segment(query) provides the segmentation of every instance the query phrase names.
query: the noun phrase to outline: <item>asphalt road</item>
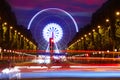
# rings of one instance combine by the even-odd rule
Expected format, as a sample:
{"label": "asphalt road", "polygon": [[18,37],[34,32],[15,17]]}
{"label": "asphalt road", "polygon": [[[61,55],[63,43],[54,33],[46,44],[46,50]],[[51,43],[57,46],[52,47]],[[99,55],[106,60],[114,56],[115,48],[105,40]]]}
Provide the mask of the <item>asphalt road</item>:
{"label": "asphalt road", "polygon": [[24,79],[20,79],[23,80],[120,80],[120,78],[31,78],[33,79],[27,78],[29,79],[26,78]]}
{"label": "asphalt road", "polygon": [[[50,80],[48,79],[53,80],[120,80],[120,68],[119,64],[96,64],[98,65],[94,64],[74,64],[70,65],[64,64],[65,65],[61,64],[47,65],[31,65],[31,63],[26,63],[28,64],[25,64],[21,66],[17,66],[21,71],[21,80]],[[27,66],[28,65],[30,66]]]}
{"label": "asphalt road", "polygon": [[20,80],[50,80],[48,79],[53,80],[120,80],[120,64],[65,64],[67,63],[63,64],[58,64],[44,65],[33,63],[29,62],[31,63],[26,63],[16,64],[16,66],[14,66],[20,70],[21,78]]}

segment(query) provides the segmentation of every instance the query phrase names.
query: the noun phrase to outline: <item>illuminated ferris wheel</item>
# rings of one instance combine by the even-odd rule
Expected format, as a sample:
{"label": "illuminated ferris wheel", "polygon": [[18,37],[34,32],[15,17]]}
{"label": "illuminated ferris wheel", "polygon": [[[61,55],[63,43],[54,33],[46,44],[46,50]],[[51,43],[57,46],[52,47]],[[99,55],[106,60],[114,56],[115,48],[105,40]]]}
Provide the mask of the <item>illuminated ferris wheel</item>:
{"label": "illuminated ferris wheel", "polygon": [[75,20],[74,19],[69,13],[61,9],[57,8],[46,8],[48,9],[44,9],[35,14],[32,18],[29,23],[28,28],[29,29],[31,30],[32,34],[34,37],[36,41],[39,45],[39,49],[44,49],[45,51],[48,47],[49,43],[49,40],[52,36],[54,39],[55,45],[56,45],[58,49],[65,49],[67,45],[76,33],[77,31],[78,33],[78,27]]}
{"label": "illuminated ferris wheel", "polygon": [[43,32],[43,36],[46,41],[49,42],[49,40],[52,36],[54,39],[54,41],[55,43],[61,40],[63,35],[63,32],[61,27],[59,27],[61,26],[55,23],[51,23],[49,24],[48,24],[44,27]]}

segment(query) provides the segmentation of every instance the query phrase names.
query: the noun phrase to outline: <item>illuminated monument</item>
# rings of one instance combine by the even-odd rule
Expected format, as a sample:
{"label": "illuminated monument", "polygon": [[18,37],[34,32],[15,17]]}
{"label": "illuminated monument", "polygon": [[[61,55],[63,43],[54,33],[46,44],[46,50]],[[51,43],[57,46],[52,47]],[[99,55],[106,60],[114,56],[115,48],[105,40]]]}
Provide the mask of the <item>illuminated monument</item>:
{"label": "illuminated monument", "polygon": [[54,53],[59,53],[59,50],[62,50],[66,48],[67,46],[67,45],[76,33],[77,31],[78,33],[78,27],[76,22],[72,16],[67,12],[61,9],[57,8],[46,8],[48,9],[44,9],[38,12],[33,16],[28,25],[28,29],[30,29],[33,35],[33,36],[38,44],[39,44],[39,49],[42,50],[46,50],[46,52],[50,52],[50,50],[54,50],[53,54]]}

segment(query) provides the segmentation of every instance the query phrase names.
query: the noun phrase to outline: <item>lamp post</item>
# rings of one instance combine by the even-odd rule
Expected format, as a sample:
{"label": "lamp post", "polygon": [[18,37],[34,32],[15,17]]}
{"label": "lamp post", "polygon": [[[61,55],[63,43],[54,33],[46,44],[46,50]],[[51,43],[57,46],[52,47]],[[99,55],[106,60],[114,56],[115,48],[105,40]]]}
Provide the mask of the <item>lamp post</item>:
{"label": "lamp post", "polygon": [[119,16],[120,14],[119,10],[118,12],[117,10],[116,15]]}
{"label": "lamp post", "polygon": [[120,12],[118,11],[117,10],[116,15],[115,25],[116,31],[115,32],[116,40],[116,48],[119,49],[120,45],[117,45],[118,44],[120,44],[120,40],[119,42],[120,36]]}
{"label": "lamp post", "polygon": [[0,57],[1,61],[3,57],[2,54],[2,48],[0,46],[0,50],[1,58]]}

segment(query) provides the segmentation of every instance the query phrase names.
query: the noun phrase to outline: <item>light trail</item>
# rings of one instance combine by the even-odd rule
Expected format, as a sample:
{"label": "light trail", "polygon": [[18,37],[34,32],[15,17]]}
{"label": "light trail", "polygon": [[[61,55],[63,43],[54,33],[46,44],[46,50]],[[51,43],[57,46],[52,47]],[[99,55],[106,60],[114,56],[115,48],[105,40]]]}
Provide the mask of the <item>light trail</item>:
{"label": "light trail", "polygon": [[[109,52],[105,51],[101,51],[89,50],[59,50],[60,53],[70,53],[68,54],[75,53],[80,53],[78,54],[85,53],[94,53],[95,52],[101,54],[103,53],[108,54],[114,53],[115,54],[120,54],[120,52],[110,51]],[[1,52],[12,53],[16,53],[20,52],[25,53],[41,53],[48,52],[50,51],[42,50],[11,50],[11,52],[10,52],[6,50],[7,51],[3,51]],[[54,52],[56,51],[54,50],[53,50]]]}
{"label": "light trail", "polygon": [[[66,56],[66,59],[69,60],[97,60],[108,61],[106,60],[111,61],[120,61],[120,60],[119,56],[116,58],[115,56],[114,58],[114,55],[119,55],[119,53],[120,55],[120,52],[111,51],[107,52],[108,51],[102,51],[88,50],[60,50],[58,51],[64,55],[65,53],[65,55],[76,54],[76,53],[79,54],[89,54],[87,55],[91,54],[94,55],[98,54],[96,55],[109,54],[107,55],[111,54],[112,56],[108,57],[103,56],[99,57],[98,55],[98,57],[92,56],[82,56],[84,57],[78,56],[73,56],[75,55],[71,56]],[[46,50],[8,50],[4,51],[3,49],[2,53],[5,55],[1,58],[6,59],[14,59],[15,60],[26,59],[24,58],[29,59],[33,59],[37,58],[37,55],[42,55],[40,54],[45,55],[50,55],[50,53],[46,53]]]}
{"label": "light trail", "polygon": [[101,57],[74,57],[71,59],[78,60],[120,60],[120,58],[111,58],[103,57],[105,58]]}

